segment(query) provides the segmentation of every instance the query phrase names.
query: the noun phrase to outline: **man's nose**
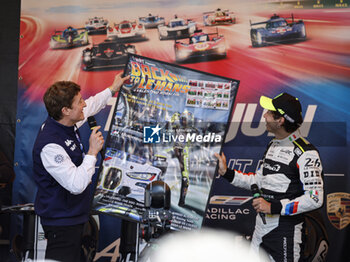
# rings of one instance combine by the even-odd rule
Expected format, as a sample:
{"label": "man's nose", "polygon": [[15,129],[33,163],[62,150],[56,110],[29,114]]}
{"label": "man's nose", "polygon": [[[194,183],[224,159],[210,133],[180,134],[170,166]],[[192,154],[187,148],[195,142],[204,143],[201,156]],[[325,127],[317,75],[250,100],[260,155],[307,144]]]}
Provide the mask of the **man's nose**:
{"label": "man's nose", "polygon": [[266,111],[263,115],[263,116],[266,120],[268,112],[269,111]]}

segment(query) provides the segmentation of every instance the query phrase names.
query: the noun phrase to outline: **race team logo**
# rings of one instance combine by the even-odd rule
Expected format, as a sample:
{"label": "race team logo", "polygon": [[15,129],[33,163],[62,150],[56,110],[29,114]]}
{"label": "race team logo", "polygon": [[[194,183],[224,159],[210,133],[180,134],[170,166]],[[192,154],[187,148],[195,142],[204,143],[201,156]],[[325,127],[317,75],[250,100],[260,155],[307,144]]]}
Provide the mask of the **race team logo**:
{"label": "race team logo", "polygon": [[143,130],[144,135],[143,140],[144,143],[160,143],[160,131],[161,129],[158,124],[157,126],[145,126]]}
{"label": "race team logo", "polygon": [[337,193],[328,194],[327,197],[327,215],[329,220],[333,226],[340,230],[346,227],[350,222],[350,195],[349,193],[339,192],[335,192]]}
{"label": "race team logo", "polygon": [[229,196],[219,195],[215,195],[210,198],[210,204],[225,205],[242,205],[252,199],[252,197],[246,196]]}

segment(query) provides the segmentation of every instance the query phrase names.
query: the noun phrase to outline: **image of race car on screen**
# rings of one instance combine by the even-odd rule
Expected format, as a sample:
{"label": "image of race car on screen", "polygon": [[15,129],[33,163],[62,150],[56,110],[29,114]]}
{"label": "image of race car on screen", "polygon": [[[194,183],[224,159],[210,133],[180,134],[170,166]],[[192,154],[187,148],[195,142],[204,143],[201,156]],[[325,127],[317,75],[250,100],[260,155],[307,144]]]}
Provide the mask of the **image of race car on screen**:
{"label": "image of race car on screen", "polygon": [[61,31],[55,30],[53,35],[51,36],[50,43],[50,48],[53,49],[66,49],[83,46],[89,44],[88,32],[87,32],[86,28],[77,28],[77,29],[70,26],[68,26],[65,30]]}
{"label": "image of race car on screen", "polygon": [[139,24],[143,24],[146,29],[151,28],[156,28],[160,25],[164,25],[165,24],[165,20],[164,17],[161,17],[157,15],[148,14],[148,16],[138,18]]}
{"label": "image of race car on screen", "polygon": [[112,69],[124,67],[127,61],[128,53],[134,54],[136,53],[136,49],[134,45],[121,43],[108,39],[104,41],[91,47],[85,49],[82,56],[84,67],[82,68],[86,71],[93,70],[99,70],[112,68]]}
{"label": "image of race car on screen", "polygon": [[145,41],[147,40],[145,26],[142,24],[138,23],[134,21],[125,20],[119,23],[114,23],[114,26],[109,26],[107,32],[107,36],[108,38],[122,42],[134,42]]}
{"label": "image of race car on screen", "polygon": [[163,180],[163,173],[161,169],[152,165],[147,159],[138,155],[134,155],[120,150],[108,148],[107,150],[103,165],[103,171],[101,175],[101,182],[100,187],[111,192],[116,192],[120,195],[135,199],[138,201],[143,202],[144,194],[144,190],[148,184],[152,182],[152,181]]}
{"label": "image of race car on screen", "polygon": [[101,212],[125,216],[128,216],[130,219],[138,221],[144,209],[144,196],[147,185],[155,181],[163,181],[167,168],[167,157],[154,154],[152,148],[144,145],[141,138],[142,134],[139,129],[122,126],[112,125],[109,138],[109,145],[106,149],[105,157],[99,172],[98,180],[93,201],[94,208]]}
{"label": "image of race car on screen", "polygon": [[[250,34],[252,47],[258,47],[265,46],[271,44],[289,42],[301,41],[306,40],[306,29],[303,20],[295,21],[292,13],[290,18],[283,18],[275,14],[269,18],[269,20],[261,22],[253,23],[250,20],[250,27],[251,25]],[[289,23],[288,20],[292,20]]]}
{"label": "image of race car on screen", "polygon": [[88,32],[88,34],[107,34],[108,20],[103,18],[104,17],[92,17],[94,18],[89,18],[87,22],[85,23],[85,27]]}
{"label": "image of race car on screen", "polygon": [[159,38],[160,40],[177,39],[187,38],[188,37],[195,32],[196,28],[196,24],[197,23],[192,20],[188,19],[186,20],[175,16],[175,18],[170,20],[167,24],[158,26],[158,30]]}
{"label": "image of race car on screen", "polygon": [[210,59],[216,59],[225,58],[227,54],[225,40],[223,35],[219,35],[217,30],[216,33],[205,33],[201,30],[197,30],[186,40],[180,41],[176,41],[174,46],[175,50],[175,56],[176,62],[184,62],[207,61]]}
{"label": "image of race car on screen", "polygon": [[204,12],[203,15],[203,22],[205,26],[221,25],[228,24],[234,24],[236,23],[236,19],[232,12],[231,12],[228,10],[222,10],[219,8],[214,11]]}

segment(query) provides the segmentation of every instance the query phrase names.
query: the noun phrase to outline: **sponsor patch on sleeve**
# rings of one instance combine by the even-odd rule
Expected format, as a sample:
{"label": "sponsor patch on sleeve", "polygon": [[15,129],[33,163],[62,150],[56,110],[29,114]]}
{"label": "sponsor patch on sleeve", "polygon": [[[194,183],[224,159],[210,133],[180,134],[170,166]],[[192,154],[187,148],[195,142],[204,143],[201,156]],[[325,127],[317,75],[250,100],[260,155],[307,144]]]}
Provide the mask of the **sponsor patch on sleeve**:
{"label": "sponsor patch on sleeve", "polygon": [[55,162],[59,164],[63,162],[64,158],[64,156],[60,154],[56,155],[54,158]]}
{"label": "sponsor patch on sleeve", "polygon": [[296,213],[298,209],[298,203],[300,202],[296,201],[298,202],[293,202],[286,205],[285,212],[286,215],[290,215]]}
{"label": "sponsor patch on sleeve", "polygon": [[309,191],[310,195],[311,200],[312,198],[317,204],[319,201],[319,194],[317,190],[311,190]]}

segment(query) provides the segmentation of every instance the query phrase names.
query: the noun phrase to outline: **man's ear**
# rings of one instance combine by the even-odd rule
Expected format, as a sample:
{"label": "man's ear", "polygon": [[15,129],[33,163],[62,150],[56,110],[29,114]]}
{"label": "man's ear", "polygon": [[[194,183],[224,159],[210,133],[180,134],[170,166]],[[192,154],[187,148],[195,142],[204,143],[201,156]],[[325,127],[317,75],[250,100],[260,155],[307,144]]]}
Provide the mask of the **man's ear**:
{"label": "man's ear", "polygon": [[70,114],[70,109],[68,107],[64,107],[61,109],[62,115],[63,116],[61,117],[66,116]]}
{"label": "man's ear", "polygon": [[280,117],[278,120],[278,121],[281,127],[282,126],[283,126],[285,122],[285,118],[284,117]]}

